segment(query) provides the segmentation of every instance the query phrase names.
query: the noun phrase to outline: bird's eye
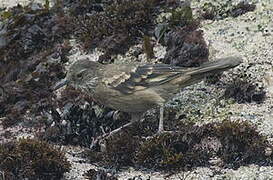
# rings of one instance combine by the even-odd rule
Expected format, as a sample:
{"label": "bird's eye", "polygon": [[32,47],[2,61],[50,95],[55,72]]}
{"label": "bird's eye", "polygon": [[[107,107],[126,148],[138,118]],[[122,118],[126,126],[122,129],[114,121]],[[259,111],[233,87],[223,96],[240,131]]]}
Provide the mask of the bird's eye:
{"label": "bird's eye", "polygon": [[81,78],[83,74],[81,73],[80,73],[76,74],[77,79],[78,78]]}
{"label": "bird's eye", "polygon": [[76,78],[78,79],[82,79],[82,78],[84,75],[85,70],[83,70],[81,71],[76,74]]}

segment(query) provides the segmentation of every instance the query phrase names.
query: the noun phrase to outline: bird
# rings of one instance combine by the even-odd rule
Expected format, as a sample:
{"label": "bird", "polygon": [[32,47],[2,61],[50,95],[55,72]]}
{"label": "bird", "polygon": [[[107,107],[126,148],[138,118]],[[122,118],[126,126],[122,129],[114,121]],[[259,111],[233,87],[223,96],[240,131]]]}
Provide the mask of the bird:
{"label": "bird", "polygon": [[165,64],[132,64],[103,64],[93,61],[88,58],[81,59],[73,63],[69,68],[65,78],[54,86],[52,90],[56,90],[66,85],[70,85],[75,88],[89,95],[98,102],[98,103],[110,108],[131,114],[131,122],[140,121],[143,114],[148,110],[155,107],[160,107],[158,133],[164,132],[163,122],[164,104],[175,96],[182,89],[186,87],[197,83],[201,81],[206,77],[210,75],[219,73],[237,66],[242,62],[242,58],[238,56],[231,56],[229,57],[221,58],[215,61],[206,62],[197,67],[181,67]]}

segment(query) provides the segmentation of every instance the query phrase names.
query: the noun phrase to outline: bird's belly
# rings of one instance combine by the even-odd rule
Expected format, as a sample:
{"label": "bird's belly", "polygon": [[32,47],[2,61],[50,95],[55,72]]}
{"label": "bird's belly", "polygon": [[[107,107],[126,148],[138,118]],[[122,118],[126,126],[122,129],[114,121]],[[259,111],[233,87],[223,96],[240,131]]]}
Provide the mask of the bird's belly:
{"label": "bird's belly", "polygon": [[146,89],[141,91],[137,91],[131,94],[123,94],[117,91],[113,90],[110,91],[112,92],[103,92],[105,93],[100,92],[100,94],[104,94],[106,93],[109,94],[104,96],[96,95],[95,96],[95,97],[99,102],[100,103],[108,107],[125,112],[133,113],[134,112],[144,112],[156,106],[161,105],[165,103],[165,100],[158,94],[154,91],[150,89]]}

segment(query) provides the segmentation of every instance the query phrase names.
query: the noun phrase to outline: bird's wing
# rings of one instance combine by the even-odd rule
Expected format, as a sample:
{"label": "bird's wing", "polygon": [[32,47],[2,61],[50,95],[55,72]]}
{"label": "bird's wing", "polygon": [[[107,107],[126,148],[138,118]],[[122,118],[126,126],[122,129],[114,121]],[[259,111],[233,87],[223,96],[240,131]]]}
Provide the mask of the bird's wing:
{"label": "bird's wing", "polygon": [[183,71],[181,71],[181,67],[177,67],[164,64],[147,64],[149,65],[137,66],[127,66],[123,68],[122,67],[116,68],[119,70],[117,71],[116,72],[114,67],[111,74],[108,73],[108,78],[103,79],[103,82],[109,87],[113,89],[119,90],[121,92],[126,94],[130,94],[136,91],[143,90],[150,87],[159,85],[167,82],[175,78],[183,73]]}
{"label": "bird's wing", "polygon": [[184,84],[184,87],[192,84],[201,80],[208,75],[218,73],[237,66],[242,62],[241,58],[234,56],[220,59],[217,61],[209,62],[205,63],[198,67],[189,67],[191,68],[173,66],[165,64],[151,64],[139,66],[131,65],[122,66],[114,65],[109,65],[114,68],[105,68],[109,70],[103,74],[108,78],[103,79],[103,83],[110,88],[118,90],[123,93],[129,94],[141,90],[166,83],[177,78],[177,82],[181,85]]}

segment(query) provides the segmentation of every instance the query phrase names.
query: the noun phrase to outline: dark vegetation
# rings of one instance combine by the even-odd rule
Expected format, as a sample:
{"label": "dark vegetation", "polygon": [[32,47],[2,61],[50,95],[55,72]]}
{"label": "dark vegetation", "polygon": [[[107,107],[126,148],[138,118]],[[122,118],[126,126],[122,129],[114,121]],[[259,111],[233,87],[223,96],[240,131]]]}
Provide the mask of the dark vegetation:
{"label": "dark vegetation", "polygon": [[251,74],[247,72],[251,67],[251,65],[247,65],[249,66],[243,67],[241,69],[241,73],[236,76],[233,77],[226,86],[225,95],[226,98],[232,98],[238,103],[250,103],[252,102],[261,103],[265,100],[266,94],[266,92],[263,86],[256,82],[256,78],[251,75]]}
{"label": "dark vegetation", "polygon": [[251,4],[247,1],[241,1],[237,3],[239,4],[233,5],[232,6],[233,1],[224,1],[222,2],[218,1],[220,2],[205,2],[200,10],[200,12],[201,16],[205,19],[209,19],[213,20],[218,19],[223,19],[229,17],[237,17],[248,12],[253,11],[255,10],[256,6],[255,4]]}
{"label": "dark vegetation", "polygon": [[118,178],[114,176],[109,173],[108,173],[103,170],[99,170],[92,169],[88,170],[85,174],[85,177],[90,180],[98,180],[96,179],[105,180],[118,180]]}
{"label": "dark vegetation", "polygon": [[[183,169],[188,170],[200,166],[210,166],[210,165],[236,169],[243,165],[247,165],[253,163],[261,165],[272,165],[273,156],[272,153],[272,145],[266,139],[266,137],[261,135],[257,132],[256,127],[246,122],[236,121],[232,122],[228,120],[221,123],[212,123],[201,126],[196,126],[191,123],[181,123],[178,131],[167,133],[153,137],[143,138],[141,128],[135,131],[131,131],[123,132],[114,138],[105,142],[107,148],[101,152],[91,151],[86,152],[91,162],[96,162],[105,166],[126,167],[129,165],[134,165],[137,167],[144,167],[151,168],[155,170],[174,171]],[[217,159],[216,163],[213,159]]]}
{"label": "dark vegetation", "polygon": [[70,164],[66,159],[63,152],[62,152],[46,142],[30,139],[20,139],[20,140],[7,143],[3,144],[0,144],[0,164],[1,178],[9,180],[26,179],[33,180],[42,179],[40,180],[56,179],[60,179],[63,175],[64,172],[68,172],[70,169]]}

